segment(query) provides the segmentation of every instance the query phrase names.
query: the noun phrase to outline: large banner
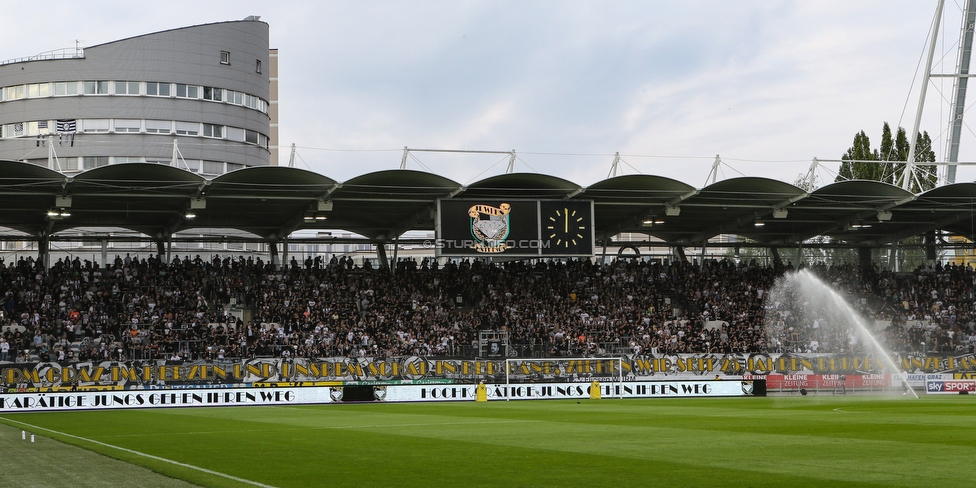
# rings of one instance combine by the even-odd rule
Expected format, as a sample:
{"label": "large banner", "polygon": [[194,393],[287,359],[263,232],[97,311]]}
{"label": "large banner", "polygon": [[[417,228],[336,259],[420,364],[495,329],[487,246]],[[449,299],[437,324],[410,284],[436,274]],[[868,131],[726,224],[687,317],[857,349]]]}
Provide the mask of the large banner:
{"label": "large banner", "polygon": [[12,393],[0,394],[0,413],[101,409],[161,408],[200,406],[224,406],[310,404],[330,403],[334,401],[332,388],[295,388],[287,389],[265,388],[223,388],[210,390],[148,391],[86,391],[51,393]]}
{"label": "large banner", "polygon": [[[317,387],[261,388],[229,388],[184,390],[152,390],[88,391],[45,393],[30,392],[20,393],[0,393],[0,414],[8,413],[75,410],[227,406],[310,404],[336,403],[343,401],[343,387]],[[749,381],[719,381],[699,380],[693,381],[636,382],[597,385],[603,398],[705,397],[753,396],[753,383]],[[356,401],[406,402],[472,401],[476,399],[476,384],[457,384],[453,385],[394,385],[372,386],[372,398]],[[506,400],[589,399],[594,384],[578,383],[553,383],[549,384],[486,384],[488,401]]]}
{"label": "large banner", "polygon": [[[806,354],[684,354],[661,356],[623,356],[621,375],[619,362],[599,358],[566,360],[556,358],[509,361],[507,372],[505,360],[411,357],[383,358],[255,359],[239,361],[191,361],[185,362],[151,361],[0,364],[0,390],[23,391],[32,388],[68,389],[73,388],[210,388],[231,385],[295,384],[324,386],[349,384],[436,383],[498,383],[513,382],[561,382],[618,381],[621,376],[628,381],[716,378],[740,379],[745,375],[867,375],[892,373],[881,358]],[[972,378],[976,369],[976,355],[968,354],[956,356],[917,356],[893,357],[897,365],[910,374],[950,374],[957,378]]]}
{"label": "large banner", "polygon": [[[754,393],[752,381],[717,381],[700,380],[696,381],[675,381],[604,383],[598,385],[602,398],[706,397],[750,396]],[[590,399],[592,383],[552,383],[548,384],[486,384],[487,398],[490,400]],[[475,399],[476,385],[410,385],[403,386],[377,387],[377,400],[403,402],[422,401],[454,401]]]}

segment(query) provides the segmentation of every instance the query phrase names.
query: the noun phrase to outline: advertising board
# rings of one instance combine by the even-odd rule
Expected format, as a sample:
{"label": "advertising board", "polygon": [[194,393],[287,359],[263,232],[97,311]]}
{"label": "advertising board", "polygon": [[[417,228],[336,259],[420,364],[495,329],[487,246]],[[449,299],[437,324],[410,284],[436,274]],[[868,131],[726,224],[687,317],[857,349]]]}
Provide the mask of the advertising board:
{"label": "advertising board", "polygon": [[85,410],[225,406],[241,406],[332,403],[341,398],[341,388],[327,387],[312,388],[232,388],[197,390],[141,390],[54,392],[42,393],[0,393],[0,413],[33,412],[75,410]]}
{"label": "advertising board", "polygon": [[[118,409],[191,407],[326,404],[343,402],[343,387],[307,387],[267,388],[251,387],[244,388],[96,391],[0,393],[0,413]],[[724,381],[696,381],[631,382],[595,384],[604,398],[707,397],[753,396],[753,382],[736,380]],[[355,401],[410,402],[475,401],[477,384],[396,384],[392,385],[358,386],[348,388],[371,389],[373,397],[356,397]],[[509,400],[590,399],[593,383],[565,383],[555,383],[507,385],[503,384],[486,384],[488,401]]]}
{"label": "advertising board", "polygon": [[890,388],[893,383],[892,375],[885,374],[780,374],[772,374],[763,375],[742,375],[747,379],[765,379],[767,391],[797,391],[801,389],[812,390],[841,390],[848,389],[857,390]]}
{"label": "advertising board", "polygon": [[927,394],[958,394],[963,393],[968,394],[972,394],[976,393],[976,380],[926,380],[926,386],[925,390]]}

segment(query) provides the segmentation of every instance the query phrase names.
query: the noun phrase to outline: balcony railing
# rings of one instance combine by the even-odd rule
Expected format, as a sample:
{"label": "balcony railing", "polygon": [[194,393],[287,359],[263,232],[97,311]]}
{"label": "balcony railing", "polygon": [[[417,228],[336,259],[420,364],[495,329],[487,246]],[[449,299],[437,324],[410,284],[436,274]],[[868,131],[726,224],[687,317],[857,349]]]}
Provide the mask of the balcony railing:
{"label": "balcony railing", "polygon": [[3,61],[0,61],[0,65],[42,60],[85,58],[84,49],[79,47],[72,47],[68,48],[63,48],[44,52],[31,56],[11,59]]}

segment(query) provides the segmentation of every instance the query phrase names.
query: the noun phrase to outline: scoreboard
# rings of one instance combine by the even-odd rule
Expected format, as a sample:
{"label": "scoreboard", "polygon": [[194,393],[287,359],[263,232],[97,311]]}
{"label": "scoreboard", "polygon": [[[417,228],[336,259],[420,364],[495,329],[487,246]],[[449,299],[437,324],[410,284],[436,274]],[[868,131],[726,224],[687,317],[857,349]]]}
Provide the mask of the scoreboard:
{"label": "scoreboard", "polygon": [[550,257],[592,256],[594,251],[593,214],[593,202],[588,200],[558,200],[478,199],[443,199],[438,201],[436,237],[436,256],[463,256]]}

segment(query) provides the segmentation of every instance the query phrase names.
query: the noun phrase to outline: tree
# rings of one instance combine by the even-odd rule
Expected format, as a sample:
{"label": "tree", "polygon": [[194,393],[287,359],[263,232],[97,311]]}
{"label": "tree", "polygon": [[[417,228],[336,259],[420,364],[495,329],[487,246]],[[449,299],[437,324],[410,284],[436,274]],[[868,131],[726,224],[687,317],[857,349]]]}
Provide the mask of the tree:
{"label": "tree", "polygon": [[[836,181],[843,181],[853,179],[880,181],[892,184],[899,184],[908,156],[909,146],[905,128],[899,127],[894,138],[889,125],[886,121],[883,126],[881,142],[878,150],[871,150],[869,138],[863,130],[855,135],[853,144],[842,157],[842,164]],[[915,177],[911,183],[910,190],[915,194],[934,188],[937,182],[936,165],[921,165],[917,163],[935,162],[935,156],[927,130],[917,135],[915,160],[916,164]]]}
{"label": "tree", "polygon": [[854,179],[880,180],[883,173],[879,170],[882,165],[865,161],[875,161],[879,160],[879,155],[876,151],[872,151],[870,147],[870,140],[863,130],[854,136],[853,144],[842,157],[843,161],[836,181],[842,181]]}
{"label": "tree", "polygon": [[918,163],[930,162],[935,163],[935,154],[932,148],[932,142],[927,132],[923,131],[916,139],[916,153],[914,159],[916,163],[915,175],[915,179],[912,183],[910,190],[915,193],[920,193],[935,188],[937,184],[937,165],[923,165]]}
{"label": "tree", "polygon": [[[910,148],[905,128],[899,126],[893,138],[889,124],[885,121],[882,131],[881,143],[878,150],[872,151],[869,140],[864,131],[857,133],[854,138],[853,144],[842,157],[843,162],[838,176],[835,181],[842,181],[856,179],[880,181],[900,186]],[[913,177],[908,188],[911,192],[917,194],[935,188],[937,181],[936,165],[920,163],[935,163],[935,155],[928,132],[924,131],[917,135],[914,161],[916,163]],[[907,270],[926,262],[924,249],[909,247],[900,251],[900,259]],[[839,254],[833,249],[823,249],[818,255],[835,262],[846,257]],[[923,240],[920,235],[902,240],[906,244],[922,244]]]}

